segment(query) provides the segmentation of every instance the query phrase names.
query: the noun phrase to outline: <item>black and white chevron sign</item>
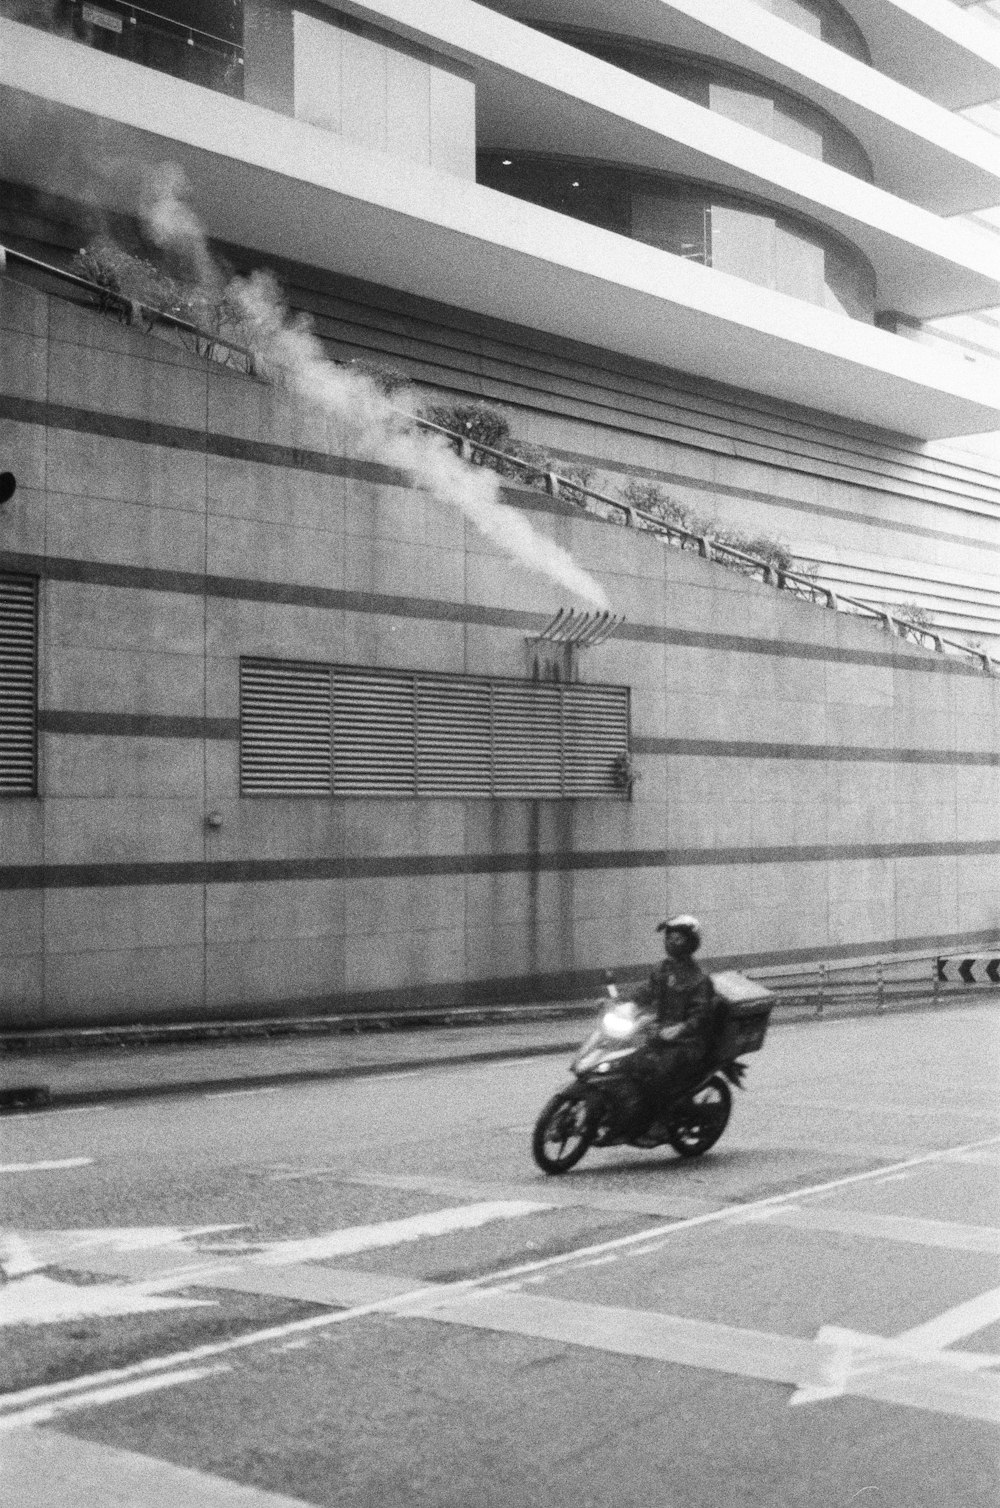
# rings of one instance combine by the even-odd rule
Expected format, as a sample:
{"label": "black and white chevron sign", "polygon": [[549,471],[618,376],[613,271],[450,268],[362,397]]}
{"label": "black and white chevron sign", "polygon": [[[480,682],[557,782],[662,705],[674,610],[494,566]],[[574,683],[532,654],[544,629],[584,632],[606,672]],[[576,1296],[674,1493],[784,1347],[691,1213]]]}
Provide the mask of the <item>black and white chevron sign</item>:
{"label": "black and white chevron sign", "polygon": [[1000,984],[1000,957],[987,955],[968,957],[937,957],[937,979],[942,982],[987,983]]}

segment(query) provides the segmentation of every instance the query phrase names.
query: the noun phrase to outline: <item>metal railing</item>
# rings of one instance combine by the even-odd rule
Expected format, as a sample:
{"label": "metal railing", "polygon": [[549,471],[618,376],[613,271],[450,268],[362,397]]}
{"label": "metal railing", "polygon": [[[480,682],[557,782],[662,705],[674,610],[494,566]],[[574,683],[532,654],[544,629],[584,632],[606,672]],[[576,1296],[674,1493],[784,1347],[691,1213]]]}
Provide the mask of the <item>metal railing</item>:
{"label": "metal railing", "polygon": [[123,0],[65,0],[58,6],[51,0],[0,0],[0,17],[5,16],[65,40],[120,57],[143,66],[236,97],[242,97],[244,58],[243,44],[236,32],[227,38],[146,5]]}
{"label": "metal railing", "polygon": [[[784,568],[703,533],[693,532],[625,501],[603,493],[527,459],[503,451],[404,410],[393,411],[424,431],[440,434],[471,464],[497,463],[495,468],[509,475],[522,475],[531,485],[540,479],[547,494],[601,517],[614,517],[626,526],[652,533],[673,546],[696,551],[701,558],[735,567],[743,573],[800,599],[873,621],[892,635],[904,637],[942,654],[949,652],[969,658],[988,674],[994,673],[990,652],[949,637],[932,628],[893,613],[882,605],[834,591],[804,572]],[[87,291],[103,309],[117,312],[124,320],[151,328],[160,322],[194,338],[197,352],[229,363],[238,356],[240,368],[250,375],[257,375],[254,351],[219,332],[204,329],[183,318],[138,301],[70,271],[0,244],[0,276],[9,262],[17,262],[37,272]]]}
{"label": "metal railing", "polygon": [[[229,54],[234,53],[241,57],[241,49],[235,41],[218,35],[199,27],[181,22],[174,18],[142,5],[132,3],[132,0],[100,0],[100,8],[110,4],[120,11],[128,11],[129,24],[136,25],[138,16],[147,17],[184,34],[184,40],[193,46],[195,37],[218,44],[220,49]],[[82,3],[82,0],[73,0],[73,4]]]}
{"label": "metal railing", "polygon": [[[747,974],[775,992],[777,1008],[796,1009],[818,1018],[841,1011],[868,1008],[878,1013],[922,1002],[937,1006],[961,998],[992,994],[1000,1001],[1000,986],[988,983],[942,982],[937,973],[940,949],[933,952],[917,952],[868,958],[861,958],[746,970]],[[990,944],[972,951],[989,953]]]}

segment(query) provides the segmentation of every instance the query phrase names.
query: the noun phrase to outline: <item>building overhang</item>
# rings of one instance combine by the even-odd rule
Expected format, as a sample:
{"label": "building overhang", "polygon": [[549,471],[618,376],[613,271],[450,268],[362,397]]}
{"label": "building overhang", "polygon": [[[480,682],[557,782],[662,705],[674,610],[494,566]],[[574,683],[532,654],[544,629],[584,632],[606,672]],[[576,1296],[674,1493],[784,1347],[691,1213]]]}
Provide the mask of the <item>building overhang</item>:
{"label": "building overhang", "polygon": [[951,110],[1000,99],[1000,33],[952,0],[838,0],[855,21],[868,42],[873,68]]}
{"label": "building overhang", "polygon": [[[872,69],[951,111],[1000,99],[1000,29],[995,29],[951,0],[837,0],[858,24],[869,45]],[[648,0],[618,0],[612,9],[604,4],[602,30],[617,30],[629,24],[629,13]],[[537,0],[481,0],[484,6],[516,16],[534,16],[538,10]],[[775,25],[787,31],[791,42],[810,43],[814,40],[801,30],[755,7],[750,24]],[[369,0],[320,0],[325,4],[361,16],[378,9],[388,14],[392,6]],[[580,25],[581,6],[574,0],[558,5],[565,25]],[[714,0],[711,9],[706,2],[705,13],[714,12],[716,25],[722,25],[730,8],[727,0]],[[686,3],[676,7],[673,0],[650,0],[664,9],[689,9]],[[454,0],[422,0],[429,11],[435,11]]]}
{"label": "building overhang", "polygon": [[[878,185],[938,214],[952,215],[1000,205],[1000,155],[989,133],[872,68],[755,7],[729,4],[727,0],[629,0],[610,15],[602,0],[504,0],[482,0],[487,7],[514,19],[620,36],[675,49],[746,70],[817,105],[850,131],[869,155]],[[1000,66],[994,84],[1000,100]]]}
{"label": "building overhang", "polygon": [[[47,86],[24,91],[24,58],[8,67],[10,48],[0,50],[0,104],[5,124],[0,171],[11,180],[105,202],[109,208],[133,209],[143,177],[166,160],[178,162],[189,178],[193,206],[211,235],[261,255],[291,259],[750,391],[914,437],[937,438],[1000,429],[1000,393],[972,364],[939,354],[874,328],[457,178],[348,145],[329,132],[67,43],[29,33],[46,50]],[[71,106],[64,97],[85,73],[83,101]]]}
{"label": "building overhang", "polygon": [[701,181],[802,217],[841,236],[869,259],[877,278],[877,308],[920,320],[1000,305],[1000,262],[993,236],[965,222],[945,220],[887,192],[469,0],[352,0],[352,11],[391,25],[404,35],[451,54],[476,71],[479,145],[526,153],[549,152]]}

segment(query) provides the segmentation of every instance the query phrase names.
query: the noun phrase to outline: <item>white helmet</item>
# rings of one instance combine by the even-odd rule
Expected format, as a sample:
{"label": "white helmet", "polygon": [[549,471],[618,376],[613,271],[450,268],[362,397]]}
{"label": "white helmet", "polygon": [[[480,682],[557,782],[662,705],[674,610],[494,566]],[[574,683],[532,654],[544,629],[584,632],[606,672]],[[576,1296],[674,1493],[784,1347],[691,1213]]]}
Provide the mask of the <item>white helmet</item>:
{"label": "white helmet", "polygon": [[701,945],[701,938],[700,925],[697,918],[689,914],[681,914],[669,918],[657,925],[656,931],[665,933],[677,932],[683,935],[687,941],[687,953],[692,956]]}

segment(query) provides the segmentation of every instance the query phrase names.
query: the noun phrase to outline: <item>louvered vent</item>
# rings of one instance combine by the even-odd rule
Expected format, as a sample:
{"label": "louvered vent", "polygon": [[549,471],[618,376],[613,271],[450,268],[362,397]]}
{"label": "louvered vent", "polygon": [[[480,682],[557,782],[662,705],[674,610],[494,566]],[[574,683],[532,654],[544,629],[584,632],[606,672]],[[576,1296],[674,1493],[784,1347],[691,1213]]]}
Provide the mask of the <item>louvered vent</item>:
{"label": "louvered vent", "polygon": [[486,680],[461,677],[416,677],[417,728],[417,794],[424,796],[455,797],[488,797],[491,793],[491,687]]}
{"label": "louvered vent", "polygon": [[629,705],[627,691],[622,687],[574,684],[564,688],[564,772],[566,795],[583,797],[606,795],[618,786],[615,776],[615,762],[629,751]]}
{"label": "louvered vent", "polygon": [[330,670],[327,666],[286,662],[246,660],[241,662],[240,696],[241,700],[241,789],[244,795],[329,795],[331,790],[331,715]]}
{"label": "louvered vent", "polygon": [[501,681],[494,685],[495,796],[557,798],[563,795],[561,715],[563,688],[553,684]]}
{"label": "louvered vent", "polygon": [[333,744],[334,793],[340,796],[411,796],[415,795],[414,679],[410,674],[336,666],[334,673],[333,710],[334,721]]}
{"label": "louvered vent", "polygon": [[615,769],[616,760],[629,752],[629,694],[625,687],[571,685],[342,666],[329,667],[254,660],[241,662],[241,765],[243,794],[332,794],[338,797],[548,799],[621,796],[625,793]]}
{"label": "louvered vent", "polygon": [[37,738],[37,581],[31,577],[0,574],[0,796],[31,796],[36,792]]}

